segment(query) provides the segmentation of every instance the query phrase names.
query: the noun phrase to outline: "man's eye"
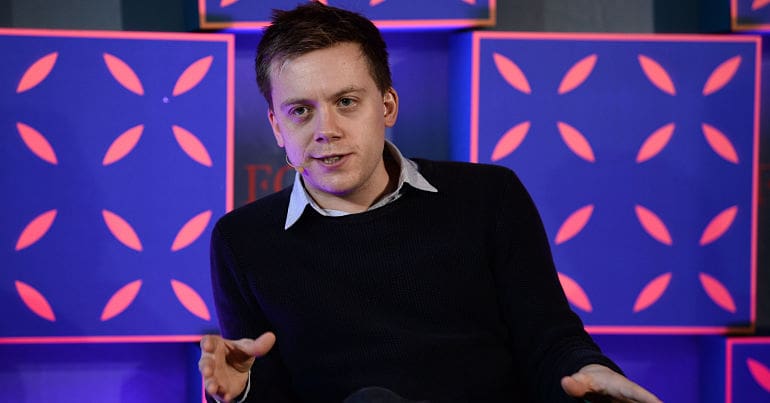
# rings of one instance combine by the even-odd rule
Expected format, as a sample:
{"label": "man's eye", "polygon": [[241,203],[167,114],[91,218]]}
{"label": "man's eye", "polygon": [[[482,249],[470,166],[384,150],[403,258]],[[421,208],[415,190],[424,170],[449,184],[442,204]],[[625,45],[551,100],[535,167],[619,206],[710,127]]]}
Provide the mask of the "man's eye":
{"label": "man's eye", "polygon": [[353,99],[349,98],[341,98],[338,102],[339,105],[343,107],[349,107],[354,105],[355,103],[355,101]]}
{"label": "man's eye", "polygon": [[289,112],[290,115],[298,117],[302,116],[306,114],[307,114],[308,110],[306,107],[294,107],[296,108],[292,108]]}

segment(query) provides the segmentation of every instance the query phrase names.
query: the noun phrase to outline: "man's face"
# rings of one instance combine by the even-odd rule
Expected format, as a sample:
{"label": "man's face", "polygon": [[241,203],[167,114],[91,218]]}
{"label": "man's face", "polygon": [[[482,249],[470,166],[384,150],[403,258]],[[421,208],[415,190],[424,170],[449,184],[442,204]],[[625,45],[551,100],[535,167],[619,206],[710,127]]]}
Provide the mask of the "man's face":
{"label": "man's face", "polygon": [[304,167],[302,174],[306,189],[323,208],[335,208],[341,200],[367,207],[387,188],[389,178],[382,158],[385,128],[393,126],[397,118],[398,100],[395,91],[391,89],[383,95],[377,87],[369,71],[367,62],[356,43],[343,43],[327,49],[317,50],[284,62],[273,62],[270,74],[273,108],[267,112],[278,145],[285,148],[288,157],[293,165]]}

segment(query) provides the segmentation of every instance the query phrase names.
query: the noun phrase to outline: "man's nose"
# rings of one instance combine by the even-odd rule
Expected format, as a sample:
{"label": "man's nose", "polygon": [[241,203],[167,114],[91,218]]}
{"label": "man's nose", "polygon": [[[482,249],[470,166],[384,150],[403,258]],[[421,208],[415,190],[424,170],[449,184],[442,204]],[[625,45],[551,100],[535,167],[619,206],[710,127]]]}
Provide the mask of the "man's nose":
{"label": "man's nose", "polygon": [[337,140],[341,137],[341,131],[338,125],[338,119],[333,108],[326,107],[318,111],[317,120],[317,125],[315,133],[315,141],[320,142],[325,142]]}

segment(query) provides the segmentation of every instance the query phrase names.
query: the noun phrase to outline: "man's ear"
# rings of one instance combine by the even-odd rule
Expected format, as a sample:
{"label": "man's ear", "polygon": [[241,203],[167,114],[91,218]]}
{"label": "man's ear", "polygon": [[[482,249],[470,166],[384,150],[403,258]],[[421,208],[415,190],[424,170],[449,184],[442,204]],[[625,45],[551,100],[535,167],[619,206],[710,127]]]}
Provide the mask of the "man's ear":
{"label": "man's ear", "polygon": [[268,115],[268,119],[271,125],[276,142],[279,147],[284,148],[284,140],[280,131],[280,128],[277,119],[273,110],[270,106],[267,111]]}
{"label": "man's ear", "polygon": [[386,127],[391,127],[395,125],[397,119],[398,113],[398,95],[395,89],[391,87],[383,96],[384,109],[384,113],[385,123]]}

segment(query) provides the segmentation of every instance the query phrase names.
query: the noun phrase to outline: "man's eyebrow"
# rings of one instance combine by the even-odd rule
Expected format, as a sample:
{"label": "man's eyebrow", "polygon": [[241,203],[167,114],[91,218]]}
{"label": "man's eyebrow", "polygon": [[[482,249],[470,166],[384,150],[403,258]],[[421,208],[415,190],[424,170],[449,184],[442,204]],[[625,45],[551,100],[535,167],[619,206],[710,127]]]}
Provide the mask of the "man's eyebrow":
{"label": "man's eyebrow", "polygon": [[[355,86],[349,86],[331,95],[329,99],[335,100],[347,94],[356,93],[365,93],[367,88]],[[308,104],[312,102],[308,99],[304,98],[290,98],[280,104],[280,108],[283,109],[290,106],[300,104]]]}

